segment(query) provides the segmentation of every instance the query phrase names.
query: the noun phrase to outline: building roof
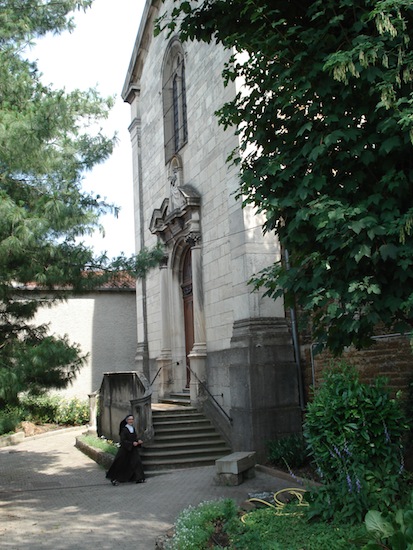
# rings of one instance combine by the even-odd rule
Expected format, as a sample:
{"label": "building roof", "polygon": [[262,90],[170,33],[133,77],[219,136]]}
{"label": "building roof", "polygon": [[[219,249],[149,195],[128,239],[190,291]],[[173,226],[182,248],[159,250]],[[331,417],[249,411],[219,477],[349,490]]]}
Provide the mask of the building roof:
{"label": "building roof", "polygon": [[[109,291],[123,291],[136,292],[136,279],[127,273],[119,272],[109,280],[103,282],[97,286],[89,289],[86,289],[82,292]],[[73,287],[69,285],[64,287],[56,285],[53,289],[51,289],[35,282],[20,283],[16,281],[11,284],[16,290],[37,291],[51,291],[55,290],[57,291],[66,290],[71,291]]]}
{"label": "building roof", "polygon": [[[143,10],[140,24],[134,46],[126,77],[121,95],[125,102],[131,103],[133,97],[139,88],[138,82],[143,61],[138,64],[138,59],[145,56],[147,50],[146,46],[146,42],[152,38],[153,33],[153,29],[149,27],[151,19],[150,15],[159,5],[159,0],[146,0],[145,6]],[[144,40],[145,34],[146,32],[146,40]]]}

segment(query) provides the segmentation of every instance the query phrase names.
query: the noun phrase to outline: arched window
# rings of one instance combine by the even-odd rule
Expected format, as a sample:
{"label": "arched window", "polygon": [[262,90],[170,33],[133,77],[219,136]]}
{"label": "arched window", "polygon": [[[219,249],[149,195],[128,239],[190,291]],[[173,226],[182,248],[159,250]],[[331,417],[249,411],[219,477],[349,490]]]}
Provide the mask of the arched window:
{"label": "arched window", "polygon": [[163,105],[164,131],[165,157],[165,162],[168,162],[187,142],[188,138],[187,121],[186,98],[184,53],[182,47],[178,39],[174,38],[169,46],[165,56],[163,71],[163,83],[162,87]]}

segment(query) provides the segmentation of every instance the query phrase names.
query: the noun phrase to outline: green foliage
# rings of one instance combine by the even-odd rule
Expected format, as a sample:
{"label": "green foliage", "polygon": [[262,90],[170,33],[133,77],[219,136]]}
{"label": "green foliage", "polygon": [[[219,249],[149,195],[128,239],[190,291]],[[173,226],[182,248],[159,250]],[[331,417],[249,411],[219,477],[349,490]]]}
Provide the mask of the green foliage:
{"label": "green foliage", "polygon": [[303,466],[305,464],[309,462],[309,457],[307,451],[306,441],[301,434],[294,434],[289,436],[268,442],[267,446],[268,450],[268,460],[273,464],[277,466],[283,467],[287,466],[291,468]]}
{"label": "green foliage", "polygon": [[15,335],[7,334],[9,328],[4,325],[0,327],[0,335],[5,337],[4,346],[0,360],[0,403],[18,403],[18,392],[25,390],[37,396],[46,387],[63,388],[72,381],[84,362],[85,356],[81,355],[79,346],[69,343],[67,337],[57,338],[46,334],[47,326],[26,327],[24,339],[18,339],[19,331]]}
{"label": "green foliage", "polygon": [[413,323],[413,251],[411,229],[413,221],[412,199],[413,79],[413,5],[405,0],[360,1],[338,0],[289,1],[275,0],[205,0],[195,3],[176,0],[174,10],[159,17],[157,33],[166,28],[169,34],[178,32],[182,40],[219,41],[234,54],[222,73],[227,85],[239,77],[245,84],[242,90],[217,113],[222,125],[234,128],[240,139],[241,156],[236,150],[230,158],[241,167],[240,197],[266,215],[265,231],[274,231],[289,254],[290,268],[283,262],[275,263],[254,278],[253,283],[275,298],[284,293],[287,305],[297,303],[311,318],[315,339],[338,354],[351,343],[360,348],[370,345],[375,326],[379,323],[394,330],[409,330]]}
{"label": "green foliage", "polygon": [[365,518],[365,525],[371,539],[363,548],[363,550],[413,550],[413,496],[411,496],[409,504],[404,508],[400,508],[395,511],[390,511],[382,513],[376,510],[369,510]]}
{"label": "green foliage", "polygon": [[408,428],[399,401],[391,398],[383,380],[376,380],[373,385],[361,383],[355,370],[340,364],[338,368],[326,371],[323,383],[315,393],[313,401],[309,404],[304,426],[304,434],[313,458],[323,479],[323,487],[313,491],[311,497],[312,513],[326,519],[334,518],[351,521],[361,521],[369,508],[382,510],[391,505],[400,496],[403,469],[402,446],[402,438]]}
{"label": "green foliage", "polygon": [[116,455],[118,450],[117,446],[114,442],[103,437],[99,438],[95,436],[87,435],[82,435],[78,438],[86,444],[94,448],[99,449],[103,451],[112,455]]}
{"label": "green foliage", "polygon": [[89,421],[89,404],[87,400],[80,400],[77,398],[66,399],[59,396],[50,396],[46,395],[34,397],[29,395],[20,398],[20,408],[24,419],[38,424],[49,423],[53,423],[61,425],[83,425]]}
{"label": "green foliage", "polygon": [[276,515],[271,509],[261,509],[248,514],[246,522],[247,531],[238,539],[243,542],[243,537],[248,531],[259,532],[263,546],[238,545],[238,540],[233,538],[235,544],[231,548],[243,549],[248,550],[252,548],[274,550],[304,550],[354,550],[359,547],[356,540],[365,537],[365,528],[361,525],[339,525],[332,523],[309,521],[306,515],[294,513],[293,509],[287,514]]}
{"label": "green foliage", "polygon": [[[324,550],[353,550],[359,547],[354,541],[365,536],[365,529],[363,525],[354,526],[350,525],[338,525],[329,523],[309,522],[305,515],[297,514],[293,508],[289,509],[288,513],[279,515],[272,510],[267,508],[253,511],[244,516],[244,522],[242,522],[234,502],[230,500],[212,502],[205,502],[196,507],[190,507],[181,513],[176,523],[174,537],[168,546],[168,550],[201,550],[212,547],[211,543],[215,544],[214,548],[225,547],[230,549],[245,550],[257,549],[262,550]],[[220,533],[216,531],[217,524],[223,529]],[[219,545],[219,540],[225,540],[225,544]],[[215,534],[215,543],[210,537]],[[219,538],[223,534],[225,538]]]}
{"label": "green foliage", "polygon": [[[66,337],[61,338],[50,336],[46,325],[34,326],[33,319],[39,307],[49,307],[66,298],[70,290],[80,292],[114,280],[120,284],[125,280],[117,274],[126,271],[134,277],[143,277],[149,268],[158,262],[162,252],[158,249],[127,258],[123,255],[112,261],[104,254],[96,257],[92,249],[85,246],[82,239],[100,227],[99,219],[102,214],[119,211],[98,196],[82,190],[82,180],[86,172],[107,159],[115,144],[115,137],[105,137],[100,130],[100,121],[108,115],[114,99],[100,97],[96,90],[75,91],[56,90],[43,83],[36,64],[27,59],[27,47],[37,38],[48,32],[59,33],[74,26],[69,14],[76,9],[85,9],[91,5],[92,0],[64,0],[57,2],[50,0],[0,0],[0,310],[0,406],[10,403],[17,404],[19,391],[28,391],[36,395],[46,388],[63,388],[70,383],[85,362],[79,347],[70,343]],[[27,291],[27,285],[35,285],[44,295]]]}
{"label": "green foliage", "polygon": [[228,520],[236,515],[237,511],[236,506],[234,501],[230,499],[224,499],[226,500],[205,502],[196,507],[189,507],[181,512],[177,519],[175,527],[175,533],[169,547],[170,550],[200,550],[207,547],[207,544],[214,530],[216,520]]}
{"label": "green foliage", "polygon": [[87,400],[80,400],[77,398],[73,398],[69,400],[61,399],[58,406],[55,418],[55,423],[63,425],[85,425],[89,420],[89,404]]}
{"label": "green foliage", "polygon": [[54,423],[58,410],[60,399],[58,396],[52,396],[46,395],[38,396],[26,395],[20,397],[19,404],[20,409],[23,416],[24,420],[38,424],[43,424]]}
{"label": "green foliage", "polygon": [[14,432],[19,423],[22,419],[21,410],[15,407],[7,407],[0,411],[0,435],[7,434],[11,432]]}
{"label": "green foliage", "polygon": [[14,431],[22,420],[28,421],[38,424],[52,424],[68,426],[85,425],[89,420],[89,404],[87,400],[80,400],[77,398],[66,399],[56,395],[52,396],[47,395],[37,396],[27,394],[20,397],[18,405],[13,407],[7,405],[0,413],[0,435]]}
{"label": "green foliage", "polygon": [[404,402],[404,408],[409,427],[410,431],[409,438],[409,443],[413,445],[413,381],[410,381],[408,385],[407,390],[403,396]]}

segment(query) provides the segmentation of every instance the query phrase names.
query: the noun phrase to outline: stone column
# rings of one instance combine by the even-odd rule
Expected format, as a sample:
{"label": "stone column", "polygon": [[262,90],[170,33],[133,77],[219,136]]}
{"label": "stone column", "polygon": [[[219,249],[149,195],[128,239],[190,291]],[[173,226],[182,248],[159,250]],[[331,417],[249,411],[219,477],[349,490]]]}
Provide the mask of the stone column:
{"label": "stone column", "polygon": [[[159,396],[163,397],[170,389],[173,382],[171,352],[171,336],[170,325],[171,321],[169,305],[169,283],[168,258],[166,255],[160,265],[160,293],[161,315],[161,353],[157,360],[158,369],[161,369],[158,376],[159,380],[153,385],[158,388]],[[156,394],[154,401],[157,401]]]}
{"label": "stone column", "polygon": [[203,391],[201,382],[205,383],[206,377],[206,359],[207,355],[206,348],[206,337],[202,281],[201,235],[197,232],[192,232],[186,237],[186,241],[191,247],[192,279],[193,304],[194,316],[194,345],[192,350],[189,355],[191,371],[190,394],[192,402],[196,403],[202,399]]}
{"label": "stone column", "polygon": [[96,391],[88,395],[89,399],[89,425],[87,433],[91,435],[97,435],[97,398],[98,392]]}
{"label": "stone column", "polygon": [[[140,90],[134,87],[130,92],[126,100],[131,106],[132,121],[128,129],[130,134],[132,149],[134,200],[135,226],[135,246],[137,252],[146,247],[145,237],[146,228],[143,195],[143,175],[141,153],[141,127],[140,104]],[[147,292],[145,279],[137,280],[136,291],[137,315],[137,349],[135,359],[136,367],[138,371],[143,372],[148,379],[150,379],[148,349],[147,324],[147,313],[146,302]]]}

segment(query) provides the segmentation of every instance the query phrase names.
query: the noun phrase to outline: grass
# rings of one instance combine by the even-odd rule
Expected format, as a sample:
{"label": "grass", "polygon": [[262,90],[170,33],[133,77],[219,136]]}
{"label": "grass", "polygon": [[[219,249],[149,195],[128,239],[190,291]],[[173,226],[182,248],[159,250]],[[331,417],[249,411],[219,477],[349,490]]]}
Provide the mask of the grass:
{"label": "grass", "polygon": [[350,525],[308,521],[304,514],[296,514],[296,508],[285,507],[283,515],[277,515],[274,509],[265,508],[252,511],[240,518],[239,512],[233,501],[225,500],[221,501],[203,503],[195,508],[190,507],[181,513],[176,523],[174,536],[167,547],[170,550],[200,550],[223,547],[234,550],[251,550],[251,548],[262,550],[355,550],[360,547],[360,541],[366,538],[366,531],[364,525]]}
{"label": "grass", "polygon": [[305,515],[286,514],[277,516],[272,509],[262,509],[249,513],[244,519],[246,528],[239,535],[234,537],[235,547],[240,550],[249,548],[249,540],[256,538],[259,545],[255,547],[264,550],[355,550],[361,546],[356,542],[367,535],[364,525],[354,525],[326,523],[322,522],[308,521]]}
{"label": "grass", "polygon": [[118,448],[113,441],[89,435],[81,435],[78,439],[84,443],[94,448],[96,448],[112,455],[116,455]]}

